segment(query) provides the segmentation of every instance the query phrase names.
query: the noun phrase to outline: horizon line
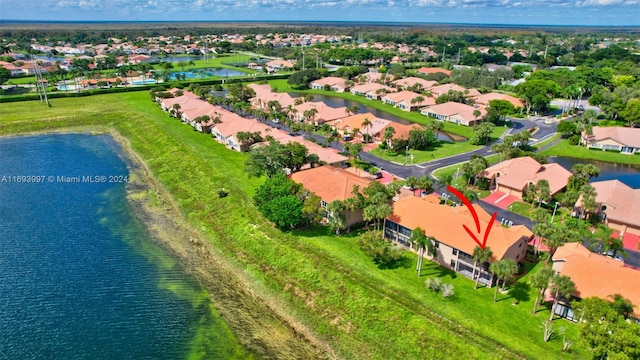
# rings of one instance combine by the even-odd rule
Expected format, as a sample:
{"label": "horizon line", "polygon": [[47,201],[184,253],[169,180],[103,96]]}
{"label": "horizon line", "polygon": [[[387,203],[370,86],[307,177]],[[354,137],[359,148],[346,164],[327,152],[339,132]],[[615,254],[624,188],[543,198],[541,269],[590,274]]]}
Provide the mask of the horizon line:
{"label": "horizon line", "polygon": [[262,23],[283,24],[356,24],[381,25],[394,25],[398,26],[407,25],[432,25],[441,26],[452,25],[456,26],[507,27],[513,27],[517,28],[528,27],[580,28],[635,28],[640,29],[640,25],[635,24],[621,25],[596,25],[536,24],[493,23],[478,23],[432,22],[408,21],[382,21],[340,20],[45,20],[23,19],[0,19],[0,27],[13,23],[66,24],[84,24],[88,23],[95,24],[106,23],[116,24],[154,23],[158,24],[163,23],[215,23],[219,24],[230,23],[235,23],[258,24]]}

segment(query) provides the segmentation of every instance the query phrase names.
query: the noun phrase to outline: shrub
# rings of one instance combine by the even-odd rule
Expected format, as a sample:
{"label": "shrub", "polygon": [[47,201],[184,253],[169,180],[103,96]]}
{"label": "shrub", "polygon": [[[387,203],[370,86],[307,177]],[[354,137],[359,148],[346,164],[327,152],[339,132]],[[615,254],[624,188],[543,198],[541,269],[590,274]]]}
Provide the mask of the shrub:
{"label": "shrub", "polygon": [[441,289],[442,284],[440,279],[438,278],[429,278],[425,280],[425,284],[429,290],[436,293],[440,291]]}
{"label": "shrub", "polygon": [[444,298],[448,298],[454,295],[454,288],[453,284],[447,284],[442,284],[440,288],[441,293]]}
{"label": "shrub", "polygon": [[568,142],[572,145],[578,145],[580,142],[581,136],[577,134],[576,134],[574,135],[573,135],[568,138]]}

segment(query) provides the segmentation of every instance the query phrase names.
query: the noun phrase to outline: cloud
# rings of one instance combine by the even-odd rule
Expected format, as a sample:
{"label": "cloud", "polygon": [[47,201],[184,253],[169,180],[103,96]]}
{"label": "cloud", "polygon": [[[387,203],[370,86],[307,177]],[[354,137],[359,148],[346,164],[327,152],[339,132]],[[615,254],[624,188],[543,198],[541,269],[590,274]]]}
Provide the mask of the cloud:
{"label": "cloud", "polygon": [[46,0],[17,0],[9,7],[4,7],[0,15],[0,19],[53,20],[153,20],[170,21],[207,20],[228,21],[239,20],[364,21],[411,21],[472,22],[493,23],[508,21],[532,24],[549,24],[550,18],[559,24],[582,24],[584,11],[594,9],[613,16],[607,20],[600,20],[599,25],[638,24],[637,10],[640,0]]}

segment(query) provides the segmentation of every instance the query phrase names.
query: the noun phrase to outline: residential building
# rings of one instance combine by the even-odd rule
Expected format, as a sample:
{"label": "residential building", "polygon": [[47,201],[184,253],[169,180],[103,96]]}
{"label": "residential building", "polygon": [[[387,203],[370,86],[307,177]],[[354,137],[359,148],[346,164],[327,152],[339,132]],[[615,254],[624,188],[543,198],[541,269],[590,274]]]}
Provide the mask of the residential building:
{"label": "residential building", "polygon": [[364,96],[368,99],[375,100],[379,100],[388,93],[391,93],[397,91],[393,88],[379,83],[366,83],[351,87],[350,92],[355,95]]}
{"label": "residential building", "polygon": [[396,87],[401,87],[404,89],[410,89],[420,91],[424,89],[432,88],[437,85],[437,81],[426,80],[421,78],[415,77],[408,77],[399,79],[392,82],[392,85]]}
{"label": "residential building", "polygon": [[294,68],[294,64],[293,63],[289,61],[276,59],[277,60],[272,60],[266,63],[265,66],[268,72],[272,73],[284,70],[290,70]]}
{"label": "residential building", "polygon": [[427,106],[435,104],[435,99],[421,94],[406,90],[395,93],[389,93],[382,97],[382,101],[387,104],[391,105],[405,111],[416,111],[421,108]]}
{"label": "residential building", "polygon": [[336,92],[343,92],[347,91],[349,87],[345,79],[337,77],[325,77],[320,79],[313,81],[309,84],[310,88],[318,90],[324,90],[329,89]]}
{"label": "residential building", "polygon": [[231,149],[243,152],[249,150],[249,145],[242,144],[237,138],[237,134],[240,132],[249,132],[251,133],[258,132],[263,138],[272,133],[273,129],[267,125],[254,120],[250,120],[239,116],[234,120],[220,123],[215,125],[211,130],[213,137],[221,143],[227,145]]}
{"label": "residential building", "polygon": [[250,100],[251,105],[257,109],[261,109],[263,110],[268,108],[268,103],[271,101],[277,101],[283,109],[289,106],[293,106],[295,103],[295,99],[286,93],[282,93],[274,92],[269,84],[249,84],[248,87],[252,89],[255,93],[255,97]]}
{"label": "residential building", "polygon": [[[297,183],[302,184],[305,189],[315,194],[321,198],[321,206],[326,209],[328,204],[335,200],[343,201],[351,196],[355,186],[358,186],[361,192],[371,181],[344,170],[344,169],[327,165],[326,166],[318,167],[296,172],[291,175],[291,179]],[[345,218],[347,226],[355,224],[363,221],[362,214],[362,210],[351,211],[345,210]],[[330,216],[329,211],[325,210],[325,218]]]}
{"label": "residential building", "polygon": [[447,94],[451,91],[455,91],[463,93],[465,97],[475,97],[481,95],[479,91],[475,89],[468,89],[463,87],[456,84],[449,83],[449,84],[438,85],[427,89],[431,94],[435,98],[436,98],[442,95]]}
{"label": "residential building", "polygon": [[451,71],[443,68],[431,68],[423,67],[417,70],[418,73],[428,75],[426,74],[442,73],[448,76],[452,75],[451,74]]}
{"label": "residential building", "polygon": [[604,127],[594,126],[592,129],[592,135],[583,134],[583,142],[589,149],[597,149],[613,151],[618,151],[624,154],[633,154],[640,153],[640,128],[616,127]]}
{"label": "residential building", "polygon": [[[640,271],[624,266],[623,262],[612,258],[594,253],[579,243],[566,243],[557,249],[553,257],[553,270],[562,275],[567,276],[574,282],[576,290],[572,295],[580,300],[589,297],[598,297],[610,301],[612,295],[619,294],[630,301],[634,306],[631,316],[640,322],[640,276]],[[556,307],[555,314],[575,321],[579,321],[567,302],[562,302]]]}
{"label": "residential building", "polygon": [[473,97],[472,99],[474,103],[483,107],[487,107],[490,101],[495,100],[502,100],[510,102],[515,108],[524,108],[524,103],[520,99],[510,95],[492,92],[488,93]]}
{"label": "residential building", "polygon": [[484,177],[489,178],[492,190],[510,194],[521,198],[525,188],[528,184],[537,184],[539,180],[544,180],[548,181],[551,195],[554,195],[561,191],[565,188],[572,173],[558,164],[541,164],[531,157],[526,157],[516,158],[503,161],[486,169],[484,173]]}
{"label": "residential building", "polygon": [[[311,122],[315,125],[321,125],[327,122],[343,118],[349,115],[346,107],[334,108],[329,106],[322,102],[304,102],[300,104],[293,106],[294,112],[290,115],[294,120]],[[316,113],[308,113],[313,110]]]}
{"label": "residential building", "polygon": [[[356,114],[342,118],[328,123],[332,126],[342,135],[346,135],[348,134],[353,136],[353,129],[359,129],[359,134],[369,134],[375,139],[379,139],[381,135],[381,131],[388,126],[392,121],[375,117],[372,113],[365,113],[361,114]],[[366,118],[371,124],[367,126],[362,126]]]}
{"label": "residential building", "polygon": [[[434,238],[437,253],[432,259],[442,266],[453,270],[471,279],[474,271],[474,263],[472,255],[477,245],[464,228],[463,225],[473,228],[474,217],[467,207],[453,207],[439,204],[439,200],[436,195],[432,194],[424,197],[411,196],[396,201],[393,205],[393,214],[385,221],[384,236],[406,247],[413,248],[409,241],[411,233],[415,228],[420,227],[428,237]],[[517,262],[524,260],[527,248],[527,244],[533,235],[524,225],[518,225],[507,228],[502,226],[499,222],[494,222],[490,229],[486,244],[491,249],[493,256],[489,261],[481,266],[479,282],[490,286],[495,283],[493,275],[488,272],[489,263],[509,258]],[[491,216],[475,203],[473,207],[479,219],[480,229],[488,229]]]}
{"label": "residential building", "polygon": [[485,109],[479,107],[475,107],[456,102],[448,102],[426,107],[421,110],[421,114],[443,121],[447,121],[466,126],[474,126],[480,123],[487,113]]}
{"label": "residential building", "polygon": [[[596,212],[609,228],[619,231],[621,235],[628,233],[636,235],[640,235],[640,189],[633,189],[625,184],[618,180],[610,180],[591,183],[596,193],[596,199],[597,207]],[[582,197],[580,197],[576,203],[575,207],[576,215],[581,216],[585,213],[582,207]]]}

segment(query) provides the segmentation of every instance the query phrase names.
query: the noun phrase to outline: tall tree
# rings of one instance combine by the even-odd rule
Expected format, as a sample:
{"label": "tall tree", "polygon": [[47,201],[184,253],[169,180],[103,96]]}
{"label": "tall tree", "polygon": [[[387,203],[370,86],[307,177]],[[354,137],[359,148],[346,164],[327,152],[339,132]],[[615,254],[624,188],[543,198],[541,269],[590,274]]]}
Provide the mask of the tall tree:
{"label": "tall tree", "polygon": [[596,199],[597,193],[594,187],[588,184],[582,186],[580,190],[582,194],[582,201],[581,203],[584,210],[585,219],[588,218],[589,214],[595,212],[598,206]]}
{"label": "tall tree", "polygon": [[421,275],[422,261],[424,256],[424,252],[430,239],[427,238],[424,232],[420,227],[416,227],[412,232],[409,241],[418,251],[418,258],[416,268],[417,273],[418,271],[418,277],[422,276]]}
{"label": "tall tree", "polygon": [[489,271],[494,274],[497,278],[496,286],[494,294],[494,302],[497,302],[497,294],[498,292],[500,279],[502,279],[502,289],[504,290],[507,279],[514,275],[518,271],[517,263],[512,259],[503,259],[498,261],[491,264],[489,268]]}
{"label": "tall tree", "polygon": [[383,138],[389,148],[391,147],[391,140],[395,134],[396,132],[395,128],[391,126],[388,126],[384,131]]}
{"label": "tall tree", "polygon": [[538,207],[540,207],[543,201],[547,202],[551,200],[551,193],[549,183],[546,179],[541,179],[537,182],[536,187],[536,191],[538,199],[539,205],[538,203]]}
{"label": "tall tree", "polygon": [[330,228],[334,231],[336,235],[340,236],[340,231],[346,227],[346,218],[344,213],[346,209],[345,203],[340,200],[335,200],[327,204],[327,210],[329,213],[328,220]]}
{"label": "tall tree", "polygon": [[535,273],[529,278],[528,282],[531,286],[537,290],[536,294],[536,298],[534,303],[534,307],[532,312],[534,315],[537,311],[537,307],[540,301],[540,299],[543,293],[547,288],[554,274],[553,268],[548,267],[543,267]]}
{"label": "tall tree", "polygon": [[472,278],[475,278],[474,289],[477,289],[478,284],[481,273],[481,270],[484,265],[483,264],[489,260],[493,256],[493,252],[489,247],[485,247],[483,250],[480,246],[476,246],[473,252],[472,257],[474,261],[474,269],[472,274]]}
{"label": "tall tree", "polygon": [[562,298],[566,298],[576,291],[575,284],[569,277],[563,275],[557,274],[552,277],[551,282],[550,289],[554,296],[554,299],[549,320],[553,320],[554,314],[558,303]]}
{"label": "tall tree", "polygon": [[369,132],[372,124],[371,120],[367,117],[365,117],[361,125],[364,130],[366,131],[367,139],[368,140],[362,142],[367,142],[370,140],[370,136],[371,136]]}

